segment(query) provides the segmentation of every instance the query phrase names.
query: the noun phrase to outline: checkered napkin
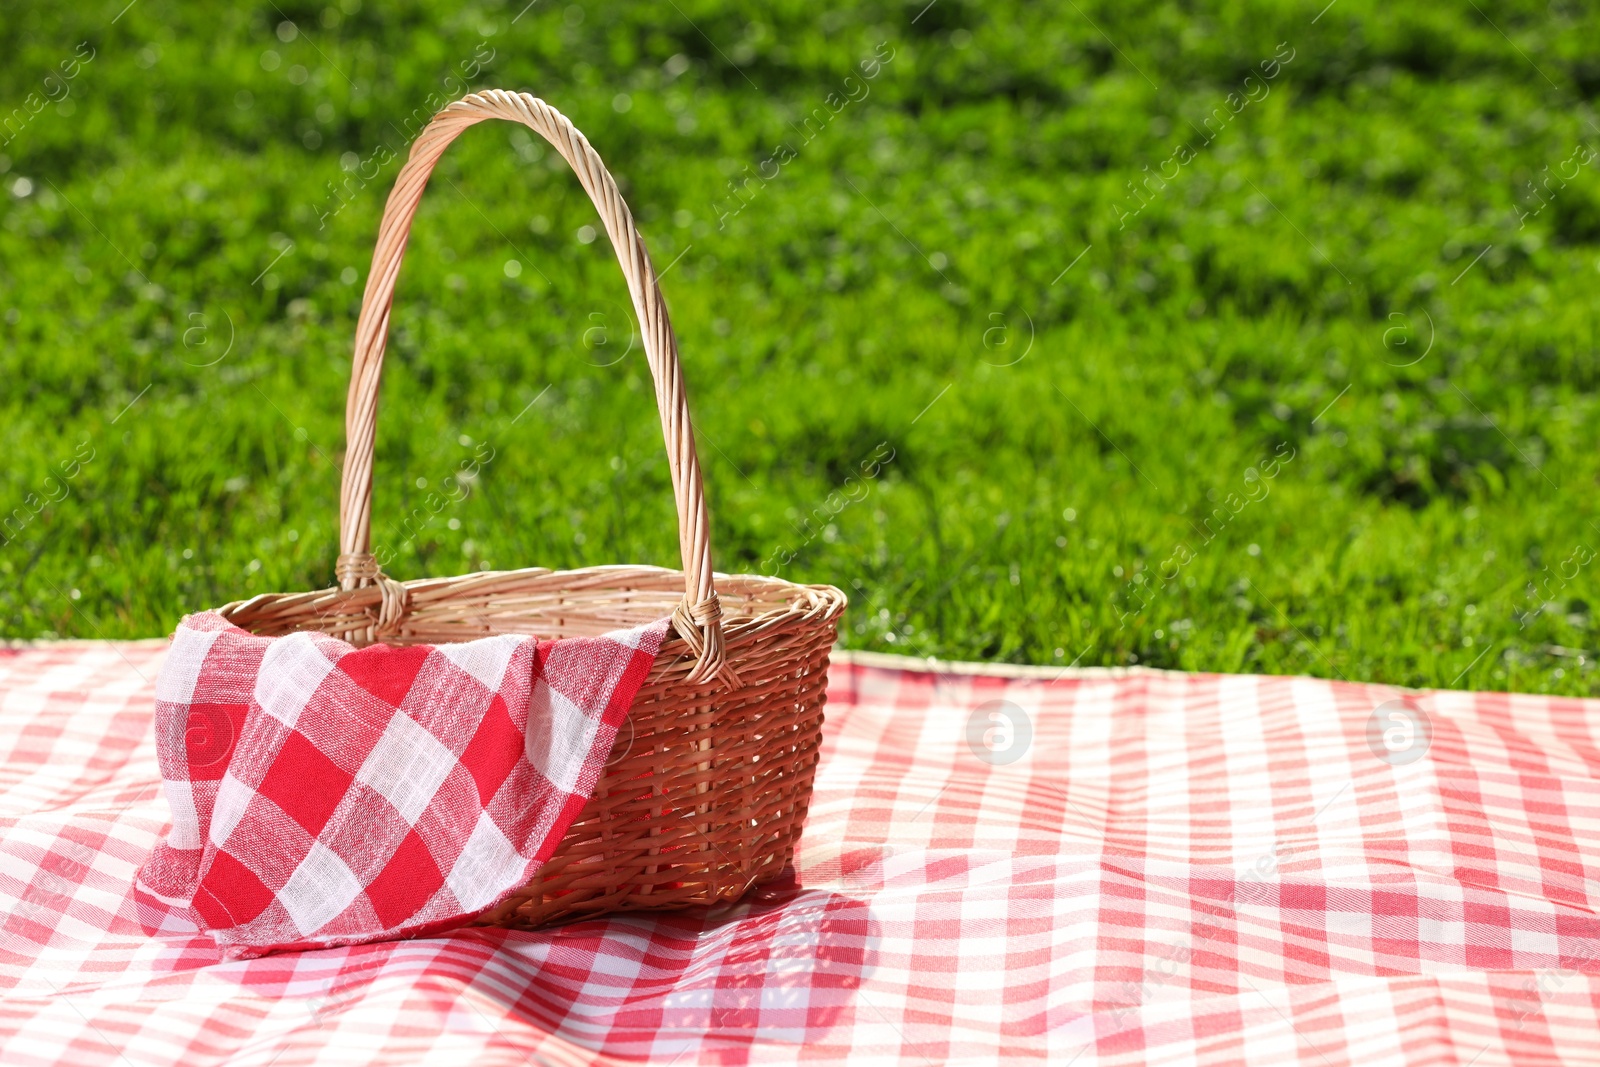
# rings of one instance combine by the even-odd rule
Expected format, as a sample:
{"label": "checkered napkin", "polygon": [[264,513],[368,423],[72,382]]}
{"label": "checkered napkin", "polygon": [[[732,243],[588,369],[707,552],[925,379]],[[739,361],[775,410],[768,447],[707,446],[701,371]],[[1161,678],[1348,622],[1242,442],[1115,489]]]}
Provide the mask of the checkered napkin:
{"label": "checkered napkin", "polygon": [[153,916],[181,909],[232,958],[273,950],[361,943],[442,929],[498,903],[526,883],[550,855],[595,788],[617,730],[654,661],[668,621],[594,638],[550,641],[507,635],[458,644],[360,648],[318,632],[259,638],[206,611],[183,620],[156,683],[156,747],[174,824],[140,871],[138,883]]}

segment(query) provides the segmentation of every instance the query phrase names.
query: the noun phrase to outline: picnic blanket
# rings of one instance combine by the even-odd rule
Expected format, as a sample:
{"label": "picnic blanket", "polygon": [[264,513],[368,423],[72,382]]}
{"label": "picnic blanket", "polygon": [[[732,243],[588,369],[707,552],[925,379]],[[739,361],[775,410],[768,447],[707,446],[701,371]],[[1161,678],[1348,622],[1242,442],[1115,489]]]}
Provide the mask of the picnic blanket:
{"label": "picnic blanket", "polygon": [[810,815],[793,874],[737,904],[671,915],[610,917],[533,933],[472,929],[427,938],[224,961],[209,937],[143,934],[130,896],[134,873],[166,827],[151,726],[162,642],[52,644],[0,652],[0,1057],[5,1065],[297,1064],[862,1063],[1257,1064],[1568,1064],[1600,1062],[1600,760],[1600,701],[1482,693],[1422,692],[1323,680],[1124,671],[933,670],[883,657],[839,657],[830,676],[826,737]]}

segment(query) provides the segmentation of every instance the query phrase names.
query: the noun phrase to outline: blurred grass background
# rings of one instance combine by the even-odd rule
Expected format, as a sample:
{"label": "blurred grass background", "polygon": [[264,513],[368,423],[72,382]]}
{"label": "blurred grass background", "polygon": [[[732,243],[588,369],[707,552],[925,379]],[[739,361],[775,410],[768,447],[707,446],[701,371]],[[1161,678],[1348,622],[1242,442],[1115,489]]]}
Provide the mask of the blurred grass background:
{"label": "blurred grass background", "polygon": [[[1107,4],[585,4],[24,2],[0,9],[0,632],[14,638],[159,636],[186,612],[258,592],[331,583],[349,351],[377,219],[408,142],[434,107],[473,88],[528,89],[571,116],[616,172],[650,246],[679,334],[713,510],[718,567],[835,583],[851,594],[846,645],[972,659],[1298,673],[1413,684],[1594,694],[1600,176],[1595,7],[1563,3]],[[549,147],[503,122],[469,130],[444,159],[424,200],[396,300],[380,421],[373,541],[397,577],[630,561],[676,565],[675,521],[649,381],[619,271],[578,185]]]}

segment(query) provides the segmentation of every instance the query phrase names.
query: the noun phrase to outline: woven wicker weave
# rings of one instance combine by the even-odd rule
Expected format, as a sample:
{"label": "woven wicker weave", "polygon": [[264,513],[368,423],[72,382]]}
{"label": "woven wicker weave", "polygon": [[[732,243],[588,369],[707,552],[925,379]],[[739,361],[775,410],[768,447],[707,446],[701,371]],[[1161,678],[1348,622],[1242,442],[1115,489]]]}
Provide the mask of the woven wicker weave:
{"label": "woven wicker weave", "polygon": [[[817,759],[828,659],[846,597],[830,586],[802,586],[771,577],[713,575],[707,512],[676,344],[648,254],[610,174],[581,133],[560,113],[528,94],[491,91],[471,95],[444,108],[417,139],[388,199],[360,312],[347,411],[347,444],[341,500],[340,588],[259,596],[220,609],[236,625],[267,636],[316,629],[354,642],[404,644],[462,641],[497,633],[528,633],[550,638],[596,634],[672,615],[673,626],[623,728],[593,797],[534,882],[478,922],[523,927],[620,910],[654,909],[729,901],[778,874],[790,860],[807,809]],[[370,550],[371,481],[378,392],[392,296],[416,208],[437,158],[464,129],[490,117],[522,122],[546,138],[570,164],[599,212],[627,279],[654,382],[675,493],[683,571],[641,566],[606,566],[559,572],[539,568],[400,582],[381,573]]]}

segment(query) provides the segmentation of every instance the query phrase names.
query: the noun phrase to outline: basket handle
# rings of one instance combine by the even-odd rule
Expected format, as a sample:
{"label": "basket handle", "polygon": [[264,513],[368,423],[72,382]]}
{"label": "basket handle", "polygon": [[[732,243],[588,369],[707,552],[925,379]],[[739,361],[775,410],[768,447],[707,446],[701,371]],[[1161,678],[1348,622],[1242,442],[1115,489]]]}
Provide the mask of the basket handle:
{"label": "basket handle", "polygon": [[443,108],[417,138],[386,203],[358,321],[346,417],[347,447],[342,479],[338,579],[346,591],[379,582],[382,577],[370,547],[370,519],[377,402],[392,299],[415,211],[437,160],[460,133],[478,122],[494,118],[523,123],[547,139],[570,165],[596,207],[618,257],[642,330],[645,353],[653,380],[674,489],[686,594],[673,613],[673,624],[698,658],[687,679],[694,683],[732,674],[726,664],[719,601],[714,587],[708,515],[675,337],[648,253],[613,178],[586,139],[560,112],[530,94],[492,90],[469,95]]}

